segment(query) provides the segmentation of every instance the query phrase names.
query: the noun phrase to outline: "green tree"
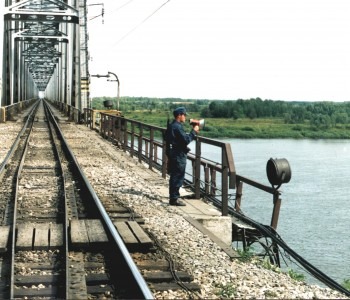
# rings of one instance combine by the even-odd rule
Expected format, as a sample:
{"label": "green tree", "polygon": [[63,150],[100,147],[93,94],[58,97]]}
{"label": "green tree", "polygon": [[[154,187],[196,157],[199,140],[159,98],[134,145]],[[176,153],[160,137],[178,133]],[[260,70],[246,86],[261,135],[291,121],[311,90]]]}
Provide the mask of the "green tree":
{"label": "green tree", "polygon": [[319,114],[312,115],[312,116],[310,120],[310,124],[314,127],[318,129],[319,128],[329,128],[331,125],[331,119],[328,115],[324,115],[319,113]]}

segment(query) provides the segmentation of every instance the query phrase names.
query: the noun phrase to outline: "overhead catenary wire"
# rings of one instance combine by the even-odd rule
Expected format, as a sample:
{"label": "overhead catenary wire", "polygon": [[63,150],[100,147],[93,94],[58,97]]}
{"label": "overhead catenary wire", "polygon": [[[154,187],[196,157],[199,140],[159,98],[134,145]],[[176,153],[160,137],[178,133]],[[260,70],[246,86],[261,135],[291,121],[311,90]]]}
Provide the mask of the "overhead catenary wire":
{"label": "overhead catenary wire", "polygon": [[122,41],[128,36],[132,33],[139,27],[143,24],[155,14],[168,3],[172,0],[168,0],[161,5],[148,16],[139,23],[129,31],[123,36],[115,43],[111,46],[115,46],[117,45]]}
{"label": "overhead catenary wire", "polygon": [[113,13],[123,8],[129,4],[133,1],[135,0],[129,0],[129,1],[125,3],[117,8],[111,11],[110,13]]}

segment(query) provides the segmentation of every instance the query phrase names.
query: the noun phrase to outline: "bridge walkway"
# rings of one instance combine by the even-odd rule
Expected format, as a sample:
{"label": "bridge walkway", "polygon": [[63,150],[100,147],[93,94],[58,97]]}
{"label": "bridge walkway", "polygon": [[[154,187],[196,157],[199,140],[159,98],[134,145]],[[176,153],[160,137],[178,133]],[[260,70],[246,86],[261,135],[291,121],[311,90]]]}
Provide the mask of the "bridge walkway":
{"label": "bridge walkway", "polygon": [[[220,211],[212,205],[200,199],[193,199],[194,195],[191,191],[181,187],[180,193],[187,206],[177,207],[173,207],[176,212],[180,214],[191,224],[217,244],[230,257],[237,257],[237,253],[232,249],[230,243],[232,236],[232,225],[231,217],[222,217]],[[157,194],[161,196],[160,200],[164,205],[168,205],[168,179],[164,179],[158,171],[148,169],[147,165],[143,164],[133,164],[133,171],[138,170],[137,174],[152,186],[152,190],[157,191]],[[70,122],[67,116],[66,116],[55,107],[51,106],[60,124],[61,123]],[[16,123],[21,122],[28,113],[30,108],[28,108],[21,113],[16,119]],[[91,130],[87,133],[93,135],[98,135],[97,131]],[[76,125],[76,130],[81,130],[81,125]],[[3,124],[0,123],[0,132]],[[132,158],[130,158],[130,163],[132,163]],[[224,236],[224,240],[221,238]]]}

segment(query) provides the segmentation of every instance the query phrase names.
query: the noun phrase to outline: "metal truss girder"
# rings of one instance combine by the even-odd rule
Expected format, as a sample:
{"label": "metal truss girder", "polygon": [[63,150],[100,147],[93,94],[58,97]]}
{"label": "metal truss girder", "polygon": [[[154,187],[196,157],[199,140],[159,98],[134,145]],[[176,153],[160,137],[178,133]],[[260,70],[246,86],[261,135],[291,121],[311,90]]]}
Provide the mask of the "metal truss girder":
{"label": "metal truss girder", "polygon": [[37,52],[33,51],[31,52],[25,53],[21,56],[25,57],[30,58],[34,56],[44,57],[42,58],[48,57],[50,59],[54,58],[58,58],[62,56],[62,54],[60,53],[54,53],[56,54],[49,53]]}
{"label": "metal truss girder", "polygon": [[16,12],[12,13],[7,13],[4,17],[5,21],[21,21],[25,22],[27,21],[31,21],[46,22],[44,21],[59,23],[71,23],[78,24],[79,22],[79,17],[74,15],[68,14],[63,14],[65,15],[60,14],[46,13],[20,12]]}
{"label": "metal truss girder", "polygon": [[41,10],[41,11],[45,9],[50,10],[56,9],[61,10],[69,10],[73,12],[77,15],[78,15],[78,10],[71,6],[61,1],[57,0],[27,0],[19,2],[7,7],[8,10],[11,11],[13,10],[16,11],[20,9]]}
{"label": "metal truss girder", "polygon": [[53,41],[61,43],[67,43],[69,42],[69,38],[65,38],[52,36],[34,36],[36,37],[28,36],[18,36],[20,37],[15,37],[15,41],[19,41],[36,42],[40,43],[43,42],[47,42],[51,45]]}
{"label": "metal truss girder", "polygon": [[[87,46],[81,50],[82,38],[87,44],[86,17],[87,12],[86,5],[87,0],[5,0],[5,6],[3,11],[4,29],[4,43],[3,62],[4,78],[3,83],[4,91],[1,103],[10,104],[38,95],[38,91],[44,91],[46,96],[64,103],[76,106],[78,108],[82,107],[81,75],[82,71],[85,79],[89,77],[87,66]],[[84,92],[84,107],[86,107],[89,92]]]}

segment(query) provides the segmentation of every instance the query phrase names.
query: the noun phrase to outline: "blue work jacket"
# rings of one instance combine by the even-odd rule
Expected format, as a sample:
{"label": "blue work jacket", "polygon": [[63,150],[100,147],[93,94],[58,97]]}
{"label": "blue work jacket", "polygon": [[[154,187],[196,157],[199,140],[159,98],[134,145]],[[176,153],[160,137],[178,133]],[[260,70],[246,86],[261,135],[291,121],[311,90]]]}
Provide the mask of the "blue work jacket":
{"label": "blue work jacket", "polygon": [[173,122],[169,124],[167,129],[166,136],[166,141],[170,149],[174,149],[180,152],[183,152],[188,153],[187,146],[191,141],[195,139],[196,135],[196,133],[192,128],[192,131],[188,134],[185,132],[181,123],[175,120],[173,120]]}

